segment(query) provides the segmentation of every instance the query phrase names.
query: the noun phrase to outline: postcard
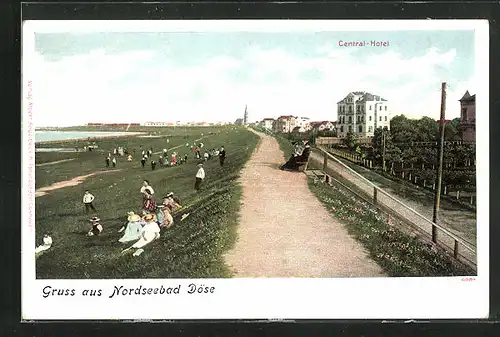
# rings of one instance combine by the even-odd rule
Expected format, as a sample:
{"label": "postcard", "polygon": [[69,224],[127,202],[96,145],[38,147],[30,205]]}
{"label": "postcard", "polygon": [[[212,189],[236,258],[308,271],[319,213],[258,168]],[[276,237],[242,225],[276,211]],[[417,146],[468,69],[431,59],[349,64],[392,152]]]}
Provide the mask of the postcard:
{"label": "postcard", "polygon": [[484,20],[306,20],[167,21],[24,21],[22,32],[22,320],[34,320],[333,319],[410,319],[487,318],[489,310],[489,171],[488,22]]}

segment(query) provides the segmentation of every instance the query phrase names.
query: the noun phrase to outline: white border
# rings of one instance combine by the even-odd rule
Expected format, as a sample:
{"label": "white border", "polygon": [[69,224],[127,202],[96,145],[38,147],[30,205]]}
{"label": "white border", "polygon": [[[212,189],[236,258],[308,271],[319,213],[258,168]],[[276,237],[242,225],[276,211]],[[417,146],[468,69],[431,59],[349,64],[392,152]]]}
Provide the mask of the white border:
{"label": "white border", "polygon": [[[22,320],[95,319],[324,319],[378,319],[487,318],[489,311],[489,177],[489,73],[489,28],[487,20],[336,20],[309,20],[305,21],[285,20],[206,20],[182,21],[30,21],[24,23],[22,34],[23,109],[22,148],[23,163],[22,182]],[[475,30],[475,58],[477,74],[482,80],[477,90],[477,111],[482,113],[477,119],[477,130],[482,130],[477,140],[477,178],[478,275],[472,282],[465,282],[460,278],[375,278],[321,279],[288,278],[284,279],[253,279],[151,280],[35,280],[34,231],[28,216],[34,217],[34,209],[28,206],[34,199],[34,190],[26,178],[34,172],[34,148],[30,148],[28,136],[33,129],[27,107],[30,102],[27,97],[30,58],[34,52],[34,32],[44,33],[71,32],[78,33],[103,31],[126,32],[181,32],[208,31],[213,32],[244,31],[260,32],[323,31],[462,30]],[[148,287],[182,287],[179,295],[136,296],[108,299],[115,285],[135,288],[141,285]],[[84,289],[103,289],[103,296],[91,298],[77,297],[42,297],[42,289],[48,285],[57,288],[70,288],[80,292]],[[189,283],[202,284],[215,287],[215,294],[191,295],[186,293]]]}

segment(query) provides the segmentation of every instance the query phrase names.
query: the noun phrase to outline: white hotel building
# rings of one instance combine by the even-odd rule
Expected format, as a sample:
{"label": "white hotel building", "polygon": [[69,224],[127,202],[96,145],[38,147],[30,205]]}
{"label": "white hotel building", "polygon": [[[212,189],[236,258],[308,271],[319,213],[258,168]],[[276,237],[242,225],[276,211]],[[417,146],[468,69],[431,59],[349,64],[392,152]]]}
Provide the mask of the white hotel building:
{"label": "white hotel building", "polygon": [[337,133],[338,137],[345,137],[348,132],[352,132],[358,137],[373,137],[375,129],[383,127],[390,129],[390,121],[392,117],[392,113],[390,105],[387,100],[379,96],[364,92],[357,91],[349,93],[345,98],[337,103],[338,114]]}

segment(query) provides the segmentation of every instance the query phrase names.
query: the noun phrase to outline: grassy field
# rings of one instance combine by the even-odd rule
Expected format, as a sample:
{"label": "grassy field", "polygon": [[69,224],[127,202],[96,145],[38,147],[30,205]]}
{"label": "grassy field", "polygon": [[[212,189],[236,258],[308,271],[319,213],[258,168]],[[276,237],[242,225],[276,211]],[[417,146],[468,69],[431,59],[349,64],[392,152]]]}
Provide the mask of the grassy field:
{"label": "grassy field", "polygon": [[[133,162],[127,162],[125,157],[118,157],[117,169],[123,170],[88,177],[82,184],[51,191],[46,195],[36,198],[36,233],[37,243],[41,242],[44,231],[51,231],[54,242],[52,248],[36,259],[37,278],[61,278],[70,279],[93,278],[186,278],[231,277],[223,261],[223,254],[234,243],[241,189],[236,180],[241,169],[257,145],[259,137],[245,129],[232,127],[212,128],[154,128],[163,138],[142,138],[136,137],[97,141],[101,152],[85,152],[65,154],[76,160],[36,168],[36,188],[85,174],[106,169],[104,157],[113,147],[126,146],[131,152],[136,151]],[[145,247],[145,252],[139,257],[119,254],[124,247],[118,240],[122,234],[117,232],[126,221],[126,213],[130,211],[140,212],[142,196],[139,192],[143,179],[148,179],[155,190],[155,200],[161,203],[161,197],[169,191],[174,191],[186,206],[180,213],[191,213],[185,220],[176,222],[172,227],[162,231],[160,239]],[[139,159],[141,148],[153,148],[154,153],[168,146],[165,139],[169,139],[168,148],[181,145],[176,151],[181,155],[189,152],[186,145],[201,137],[204,132],[204,149],[217,148],[224,144],[228,155],[224,167],[220,167],[217,158],[205,163],[206,178],[199,194],[194,189],[194,179],[197,169],[193,155],[189,153],[188,163],[177,167],[163,168],[157,166],[154,172],[149,165],[142,169]],[[91,227],[82,203],[83,191],[88,188],[96,198],[94,202],[104,230],[99,237],[88,238],[84,236]],[[37,163],[66,159],[51,153],[37,153]],[[76,146],[70,143],[64,143],[67,147]],[[160,154],[152,156],[156,161]],[[56,148],[61,144],[50,144]]]}
{"label": "grassy field", "polygon": [[[389,276],[398,277],[462,276],[476,275],[473,270],[454,261],[450,256],[443,252],[434,250],[415,237],[410,236],[394,227],[388,224],[387,218],[374,207],[350,194],[347,190],[310,179],[308,181],[310,189],[325,206],[332,215],[345,225],[349,233],[366,248],[372,259],[378,263]],[[288,139],[275,135],[282,151],[289,155],[292,151],[292,145]]]}

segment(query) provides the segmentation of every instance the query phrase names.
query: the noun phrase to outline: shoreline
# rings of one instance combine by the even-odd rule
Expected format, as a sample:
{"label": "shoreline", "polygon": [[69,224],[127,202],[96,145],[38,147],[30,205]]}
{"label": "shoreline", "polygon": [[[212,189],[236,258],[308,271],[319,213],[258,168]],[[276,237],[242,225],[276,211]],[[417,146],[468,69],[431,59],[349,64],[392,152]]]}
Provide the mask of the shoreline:
{"label": "shoreline", "polygon": [[63,143],[74,142],[89,141],[89,137],[91,142],[94,141],[105,139],[114,139],[127,137],[136,136],[144,134],[147,134],[147,132],[127,132],[127,134],[115,135],[105,135],[86,137],[81,137],[68,139],[58,140],[53,140],[41,141],[35,142],[35,147],[36,145],[45,144],[50,144]]}

